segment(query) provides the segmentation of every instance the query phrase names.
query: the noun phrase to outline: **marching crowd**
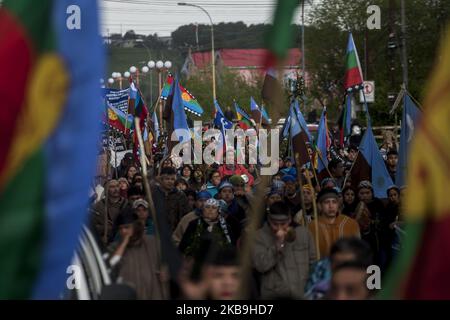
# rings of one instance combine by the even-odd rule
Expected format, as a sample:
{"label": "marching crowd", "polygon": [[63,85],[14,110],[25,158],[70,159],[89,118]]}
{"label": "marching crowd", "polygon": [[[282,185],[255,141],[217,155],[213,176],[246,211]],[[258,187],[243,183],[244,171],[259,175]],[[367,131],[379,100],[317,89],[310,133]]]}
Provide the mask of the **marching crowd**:
{"label": "marching crowd", "polygon": [[[352,182],[349,173],[358,153],[358,147],[353,144],[342,150],[336,145],[333,153],[329,153],[328,177],[320,179],[308,169],[296,167],[294,157],[279,159],[279,172],[272,176],[264,194],[256,191],[262,180],[258,165],[225,164],[201,165],[178,164],[169,157],[160,160],[155,157],[156,151],[149,155],[148,181],[144,181],[145,177],[133,153],[127,153],[116,169],[108,168],[106,175],[100,177],[91,198],[90,219],[91,227],[108,257],[108,262],[117,280],[135,289],[137,299],[235,299],[241,297],[242,284],[251,290],[247,298],[258,299],[370,299],[375,293],[366,286],[368,265],[378,265],[384,275],[400,247],[401,224],[400,205],[403,191],[394,185],[387,189],[386,199],[375,198],[371,181]],[[391,144],[383,150],[387,168],[394,182],[397,159],[397,149]],[[258,229],[250,240],[247,236],[251,219],[257,219]],[[248,258],[252,268],[250,276],[244,278],[243,263]],[[250,253],[244,250],[246,241],[250,241]],[[262,207],[263,212],[256,212],[257,207]]]}

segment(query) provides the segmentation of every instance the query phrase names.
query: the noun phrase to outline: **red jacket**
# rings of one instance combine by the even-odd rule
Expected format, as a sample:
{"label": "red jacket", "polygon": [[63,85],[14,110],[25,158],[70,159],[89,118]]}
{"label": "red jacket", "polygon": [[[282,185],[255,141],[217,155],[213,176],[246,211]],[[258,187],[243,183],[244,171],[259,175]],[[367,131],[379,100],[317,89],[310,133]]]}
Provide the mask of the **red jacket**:
{"label": "red jacket", "polygon": [[231,170],[227,169],[226,165],[224,164],[219,167],[218,171],[222,179],[227,176],[237,175],[241,175],[245,174],[248,178],[249,180],[247,184],[251,186],[253,186],[254,181],[253,177],[243,165],[237,164],[234,165],[234,170]]}

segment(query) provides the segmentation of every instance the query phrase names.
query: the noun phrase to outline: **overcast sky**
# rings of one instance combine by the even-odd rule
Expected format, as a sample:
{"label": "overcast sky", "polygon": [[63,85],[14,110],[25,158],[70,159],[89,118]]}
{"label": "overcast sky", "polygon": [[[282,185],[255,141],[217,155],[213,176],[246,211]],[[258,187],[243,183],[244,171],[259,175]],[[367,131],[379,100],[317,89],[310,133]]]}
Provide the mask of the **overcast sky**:
{"label": "overcast sky", "polygon": [[[107,35],[108,33],[124,33],[128,30],[132,29],[141,34],[152,34],[156,33],[161,36],[168,36],[179,26],[192,23],[209,24],[209,20],[206,14],[199,9],[194,7],[178,6],[177,2],[184,1],[194,4],[200,5],[208,11],[214,23],[242,21],[247,24],[270,23],[272,19],[273,10],[276,0],[156,0],[100,0],[100,6],[102,14],[102,34]],[[296,10],[295,22],[300,23],[301,19],[301,10]],[[309,9],[309,4],[305,8],[306,13]],[[317,3],[318,0],[309,2]]]}

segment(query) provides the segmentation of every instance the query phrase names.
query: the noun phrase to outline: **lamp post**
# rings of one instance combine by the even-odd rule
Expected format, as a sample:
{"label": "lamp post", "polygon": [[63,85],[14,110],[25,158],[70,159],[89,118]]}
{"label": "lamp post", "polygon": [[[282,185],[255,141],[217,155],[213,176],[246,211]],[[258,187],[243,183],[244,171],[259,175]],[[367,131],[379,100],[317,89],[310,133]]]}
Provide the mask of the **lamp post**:
{"label": "lamp post", "polygon": [[139,87],[139,68],[138,70],[135,66],[131,66],[129,70],[131,74],[134,74],[132,75],[136,74],[136,82]]}
{"label": "lamp post", "polygon": [[120,82],[119,83],[119,88],[122,89],[122,74],[119,72],[113,72],[111,76],[114,81],[111,83],[110,81],[110,84],[114,83],[116,81]]}
{"label": "lamp post", "polygon": [[[163,61],[160,60],[155,63],[155,64],[158,74],[158,82],[159,94],[161,94],[162,86],[162,69],[164,66],[164,65]],[[162,129],[163,127],[163,118],[162,113],[163,115],[162,106],[162,101],[163,100],[159,99],[159,107],[160,125]]]}
{"label": "lamp post", "polygon": [[149,77],[150,75],[150,103],[152,107],[153,105],[153,85],[152,81],[153,75],[152,77],[152,72],[155,67],[156,63],[154,62],[156,61],[150,60],[147,64],[148,67],[150,72]]}
{"label": "lamp post", "polygon": [[211,54],[212,54],[211,58],[213,87],[213,99],[216,100],[216,91],[215,70],[215,62],[214,41],[214,35],[213,22],[211,17],[207,10],[206,10],[202,7],[198,5],[183,2],[179,2],[178,5],[181,6],[188,6],[195,7],[203,11],[208,17],[210,21],[211,25],[211,49],[212,47]]}

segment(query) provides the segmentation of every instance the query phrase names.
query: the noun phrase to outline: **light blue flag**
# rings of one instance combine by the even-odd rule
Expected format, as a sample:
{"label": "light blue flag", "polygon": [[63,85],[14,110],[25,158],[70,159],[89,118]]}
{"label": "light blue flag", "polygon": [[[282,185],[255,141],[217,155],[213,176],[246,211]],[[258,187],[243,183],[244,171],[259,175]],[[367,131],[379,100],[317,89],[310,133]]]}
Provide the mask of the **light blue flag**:
{"label": "light blue flag", "polygon": [[[172,87],[174,91],[172,106],[172,110],[174,117],[174,124],[173,129],[176,130],[183,129],[189,132],[189,129],[186,116],[184,109],[184,104],[181,95],[181,91],[178,84],[178,77],[175,80],[175,85]],[[180,142],[187,142],[183,140],[183,136],[181,133],[177,135]]]}
{"label": "light blue flag", "polygon": [[399,157],[397,165],[396,175],[395,177],[396,181],[395,182],[397,186],[401,187],[405,185],[406,170],[409,150],[409,146],[410,142],[413,137],[420,118],[422,113],[415,103],[412,100],[408,93],[405,93],[404,98],[404,105],[402,115],[401,133],[399,151]]}
{"label": "light blue flag", "polygon": [[326,108],[324,108],[321,116],[318,129],[317,150],[321,155],[321,157],[319,157],[318,164],[318,171],[319,173],[327,168],[328,164],[327,153],[327,135],[328,135],[326,123]]}
{"label": "light blue flag", "polygon": [[387,170],[385,163],[377,145],[370,123],[360,143],[359,150],[362,154],[371,168],[371,176],[372,184],[374,191],[374,196],[380,198],[387,198],[386,192],[388,188],[393,185],[392,180]]}
{"label": "light blue flag", "polygon": [[302,112],[300,110],[298,100],[295,100],[293,103],[295,112],[296,112],[299,123],[301,127],[308,137],[309,142],[311,142],[313,141],[312,136],[309,131],[306,121],[303,116]]}

